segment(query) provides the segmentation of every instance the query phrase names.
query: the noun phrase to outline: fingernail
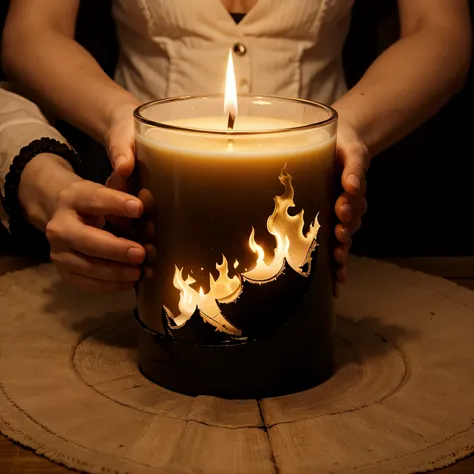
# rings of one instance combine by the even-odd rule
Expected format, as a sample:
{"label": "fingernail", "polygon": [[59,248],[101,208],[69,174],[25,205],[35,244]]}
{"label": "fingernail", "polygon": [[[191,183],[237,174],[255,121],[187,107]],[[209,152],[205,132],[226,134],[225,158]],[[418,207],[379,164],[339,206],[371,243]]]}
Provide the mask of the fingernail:
{"label": "fingernail", "polygon": [[356,175],[352,174],[351,174],[346,178],[347,183],[357,188],[357,189],[361,189],[361,185],[360,180]]}
{"label": "fingernail", "polygon": [[127,159],[125,157],[121,156],[117,158],[115,162],[115,171],[118,171],[121,167],[122,166],[127,162]]}
{"label": "fingernail", "polygon": [[134,262],[139,263],[141,263],[144,257],[144,253],[142,249],[132,247],[128,250],[127,254],[129,259]]}
{"label": "fingernail", "polygon": [[133,200],[128,200],[126,204],[126,209],[128,214],[132,217],[139,217],[141,209],[140,210],[140,205],[137,201]]}

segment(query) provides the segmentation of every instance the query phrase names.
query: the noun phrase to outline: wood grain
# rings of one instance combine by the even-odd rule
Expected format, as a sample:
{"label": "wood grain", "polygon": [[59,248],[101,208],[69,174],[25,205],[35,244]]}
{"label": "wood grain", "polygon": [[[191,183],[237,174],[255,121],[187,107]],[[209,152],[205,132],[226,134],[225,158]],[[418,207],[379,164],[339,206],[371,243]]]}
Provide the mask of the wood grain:
{"label": "wood grain", "polygon": [[[21,447],[15,444],[6,438],[0,435],[0,474],[64,474],[72,471],[68,469],[52,463],[46,459],[37,455],[30,450]],[[437,471],[441,474],[470,474],[474,473],[474,456],[472,456],[451,466]],[[452,278],[458,284],[474,290],[474,278]],[[0,270],[5,267],[3,273],[17,267],[18,263],[3,257],[1,263],[5,264],[0,266]]]}
{"label": "wood grain", "polygon": [[458,279],[474,280],[474,257],[470,256],[464,257],[421,257],[399,258],[387,258],[382,260],[393,263],[399,266],[450,279]]}

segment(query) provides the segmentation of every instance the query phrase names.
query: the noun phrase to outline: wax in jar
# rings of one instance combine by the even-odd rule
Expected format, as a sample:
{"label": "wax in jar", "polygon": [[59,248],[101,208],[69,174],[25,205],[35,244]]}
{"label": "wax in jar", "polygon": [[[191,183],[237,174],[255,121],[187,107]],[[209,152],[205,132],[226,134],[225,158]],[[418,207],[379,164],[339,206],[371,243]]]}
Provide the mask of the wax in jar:
{"label": "wax in jar", "polygon": [[[137,154],[141,171],[141,180],[150,204],[155,202],[158,212],[150,212],[152,226],[156,233],[152,239],[162,256],[156,264],[153,279],[142,283],[142,294],[147,294],[146,311],[151,318],[165,309],[178,325],[188,321],[197,305],[209,314],[211,322],[234,334],[233,328],[219,317],[219,306],[216,302],[238,296],[241,277],[261,281],[276,278],[286,260],[297,272],[304,263],[311,244],[320,230],[323,236],[328,233],[327,178],[332,175],[335,141],[325,129],[305,130],[297,122],[275,118],[239,116],[235,123],[234,134],[218,135],[162,128],[154,128],[137,137]],[[225,131],[225,117],[203,117],[168,121],[165,125],[187,129]],[[238,132],[279,130],[278,135],[259,134],[240,135]],[[286,193],[287,198],[280,201],[280,210],[275,207],[275,197]]]}
{"label": "wax in jar", "polygon": [[140,333],[139,365],[143,373],[159,385],[187,394],[259,399],[304,390],[326,380],[333,368],[332,347],[334,314],[333,293],[334,188],[337,114],[326,106],[302,100],[272,97],[240,96],[233,129],[227,131],[230,108],[222,96],[165,99],[141,106],[135,115],[137,170],[137,189],[146,209],[135,234],[148,251],[147,265],[153,268],[153,277],[141,279],[137,286],[137,320],[143,329]]}

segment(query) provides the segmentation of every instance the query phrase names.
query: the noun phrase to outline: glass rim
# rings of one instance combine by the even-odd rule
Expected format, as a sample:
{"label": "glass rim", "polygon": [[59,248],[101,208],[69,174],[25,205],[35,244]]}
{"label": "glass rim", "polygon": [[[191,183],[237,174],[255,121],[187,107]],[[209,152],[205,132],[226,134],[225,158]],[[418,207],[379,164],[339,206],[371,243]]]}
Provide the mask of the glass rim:
{"label": "glass rim", "polygon": [[186,95],[173,97],[149,101],[138,106],[133,113],[134,118],[140,123],[154,127],[174,131],[203,134],[226,136],[248,136],[274,134],[303,131],[310,129],[318,129],[329,125],[337,121],[338,117],[338,112],[333,108],[322,103],[305,99],[281,96],[267,95],[239,94],[239,98],[251,98],[259,100],[271,99],[298,103],[316,108],[323,109],[329,113],[329,117],[323,120],[293,127],[286,127],[274,129],[250,130],[244,130],[240,131],[232,130],[209,130],[196,128],[182,127],[166,124],[145,118],[142,114],[143,111],[154,105],[165,104],[175,102],[182,102],[192,99],[224,98],[223,94],[217,94],[213,95],[196,95],[198,96]]}

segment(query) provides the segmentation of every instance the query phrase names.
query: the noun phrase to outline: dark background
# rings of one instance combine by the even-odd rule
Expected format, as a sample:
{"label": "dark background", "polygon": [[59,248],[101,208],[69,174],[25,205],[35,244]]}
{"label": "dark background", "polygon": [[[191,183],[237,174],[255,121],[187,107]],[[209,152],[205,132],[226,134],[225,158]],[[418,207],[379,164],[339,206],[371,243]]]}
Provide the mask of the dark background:
{"label": "dark background", "polygon": [[[402,141],[374,159],[368,174],[368,193],[369,211],[364,220],[362,230],[355,236],[353,249],[355,253],[376,257],[474,256],[474,232],[471,228],[474,220],[472,175],[474,177],[474,156],[470,134],[474,134],[472,111],[474,86],[472,69],[463,91],[455,97],[431,120]],[[346,74],[349,87],[356,82],[379,53],[398,37],[396,0],[355,0],[352,25],[344,53]],[[117,53],[113,25],[110,15],[110,1],[82,0],[76,39],[91,51],[108,73],[112,75]],[[97,164],[97,156],[102,156],[102,168],[92,178],[99,180],[110,170],[100,147],[66,125],[60,123],[59,128],[83,155]],[[8,1],[2,1],[0,8],[0,29],[8,7]],[[474,0],[471,0],[471,19],[473,18]]]}

